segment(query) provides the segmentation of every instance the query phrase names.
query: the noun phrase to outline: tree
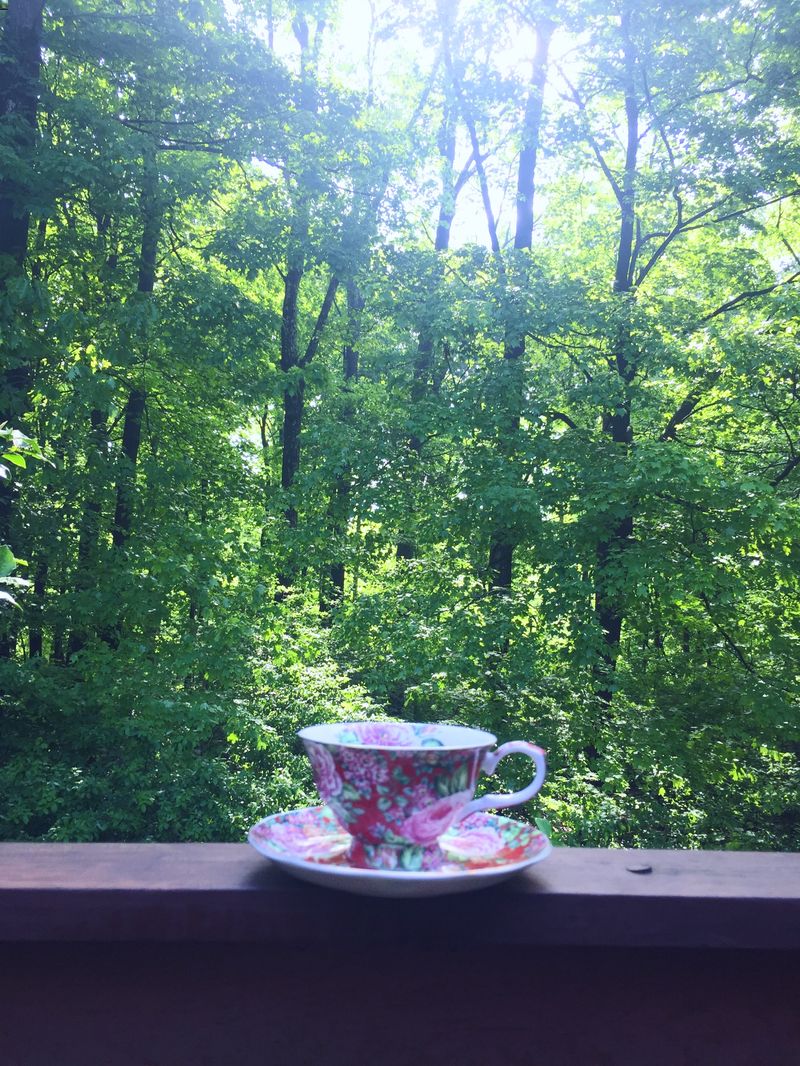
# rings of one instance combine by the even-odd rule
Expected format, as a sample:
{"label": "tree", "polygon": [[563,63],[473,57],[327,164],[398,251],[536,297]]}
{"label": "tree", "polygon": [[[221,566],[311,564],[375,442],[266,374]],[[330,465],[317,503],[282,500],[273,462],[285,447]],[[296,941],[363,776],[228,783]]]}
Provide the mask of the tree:
{"label": "tree", "polygon": [[[27,253],[31,203],[34,184],[43,0],[10,0],[4,16],[0,41],[0,133],[6,162],[0,175],[0,326],[3,332],[5,353],[0,381],[0,425],[18,424],[28,411],[32,372],[29,337],[17,325],[14,316],[32,305],[32,294],[25,282],[24,265]],[[0,479],[0,545],[7,545],[13,540],[14,482],[10,479]],[[13,646],[10,637],[4,633],[0,637],[0,657],[8,657]]]}
{"label": "tree", "polygon": [[[795,2],[734,1],[723,15],[713,3],[446,3],[375,5],[360,55],[348,5],[325,0],[276,5],[62,0],[42,10],[42,55],[32,121],[1,120],[4,210],[26,225],[24,248],[5,258],[2,334],[5,382],[21,369],[10,431],[36,438],[53,463],[0,463],[0,476],[18,481],[0,577],[32,584],[4,614],[7,656],[0,664],[0,789],[4,835],[18,839],[235,839],[264,812],[316,802],[306,766],[291,739],[305,723],[373,714],[477,724],[504,738],[531,736],[548,748],[551,773],[538,810],[565,844],[796,848],[798,837],[800,371],[797,356],[800,219]],[[501,769],[510,788],[521,771],[511,760]]]}

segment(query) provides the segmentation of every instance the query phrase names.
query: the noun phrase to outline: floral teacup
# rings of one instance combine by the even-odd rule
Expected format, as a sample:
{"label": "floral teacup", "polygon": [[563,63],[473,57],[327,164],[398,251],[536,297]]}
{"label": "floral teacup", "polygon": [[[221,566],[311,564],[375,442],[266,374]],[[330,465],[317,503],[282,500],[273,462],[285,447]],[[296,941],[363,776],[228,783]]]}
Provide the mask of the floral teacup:
{"label": "floral teacup", "polygon": [[[545,778],[545,755],[541,748],[524,741],[509,742],[492,751],[497,739],[492,734],[467,727],[418,723],[358,722],[312,726],[298,732],[311,761],[314,779],[321,796],[343,828],[354,838],[349,857],[354,864],[378,869],[419,871],[439,868],[443,858],[438,841],[451,825],[475,811],[523,804],[538,792]],[[508,795],[492,794],[473,800],[478,773],[492,774],[501,758],[512,753],[524,753],[535,763],[535,778],[526,788]]]}

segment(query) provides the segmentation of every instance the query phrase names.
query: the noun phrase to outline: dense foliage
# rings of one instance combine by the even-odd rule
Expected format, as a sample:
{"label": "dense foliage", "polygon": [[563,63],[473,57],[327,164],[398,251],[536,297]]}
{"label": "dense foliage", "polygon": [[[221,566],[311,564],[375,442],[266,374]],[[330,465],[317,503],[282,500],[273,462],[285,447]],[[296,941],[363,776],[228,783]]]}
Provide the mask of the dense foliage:
{"label": "dense foliage", "polygon": [[[11,0],[0,16],[0,385],[0,789],[0,832],[7,840],[236,839],[259,815],[312,801],[314,789],[294,731],[312,722],[375,715],[481,725],[500,737],[535,739],[549,750],[550,778],[535,808],[561,844],[800,848],[800,298],[800,75],[796,0],[613,0],[423,0],[391,4],[326,0]],[[506,787],[528,768],[506,759]]]}

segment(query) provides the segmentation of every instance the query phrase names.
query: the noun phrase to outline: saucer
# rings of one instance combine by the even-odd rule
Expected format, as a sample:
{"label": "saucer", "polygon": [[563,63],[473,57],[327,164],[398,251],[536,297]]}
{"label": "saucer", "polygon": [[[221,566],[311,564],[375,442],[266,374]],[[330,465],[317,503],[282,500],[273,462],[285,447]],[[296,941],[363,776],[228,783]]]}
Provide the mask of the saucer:
{"label": "saucer", "polygon": [[318,884],[364,895],[403,897],[431,896],[477,889],[496,883],[547,857],[552,848],[547,837],[532,826],[498,815],[476,812],[446,831],[439,841],[445,859],[439,869],[423,871],[376,870],[355,865],[347,858],[352,837],[342,829],[327,806],[314,806],[267,816],[250,829],[247,840],[257,851],[296,877]]}

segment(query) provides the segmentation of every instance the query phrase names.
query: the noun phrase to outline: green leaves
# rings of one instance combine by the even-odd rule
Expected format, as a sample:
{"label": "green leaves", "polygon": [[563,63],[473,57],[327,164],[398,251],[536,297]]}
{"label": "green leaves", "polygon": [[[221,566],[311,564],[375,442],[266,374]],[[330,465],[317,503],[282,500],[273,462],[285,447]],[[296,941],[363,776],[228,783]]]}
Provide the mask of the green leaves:
{"label": "green leaves", "polygon": [[1,423],[0,428],[0,460],[0,482],[11,480],[12,473],[5,463],[9,463],[16,467],[24,469],[27,467],[26,456],[44,461],[45,457],[38,443],[17,429],[10,428],[6,423]]}
{"label": "green leaves", "polygon": [[0,578],[4,578],[13,572],[17,565],[17,561],[14,556],[10,548],[6,545],[0,545]]}
{"label": "green leaves", "polygon": [[439,796],[446,797],[463,791],[467,788],[469,777],[468,767],[465,765],[450,778],[442,777],[438,777],[436,781],[436,790]]}
{"label": "green leaves", "polygon": [[5,590],[9,587],[15,587],[21,589],[28,587],[31,583],[23,578],[10,576],[18,565],[25,565],[22,560],[16,559],[8,545],[0,545],[0,586],[6,586],[6,588],[0,588],[0,602],[19,607],[16,598],[9,592]]}
{"label": "green leaves", "polygon": [[550,839],[552,838],[553,832],[553,828],[551,823],[548,819],[540,817],[534,818],[534,823],[539,831]]}
{"label": "green leaves", "polygon": [[[76,19],[48,16],[27,270],[3,285],[0,336],[9,369],[35,366],[19,428],[0,425],[0,600],[5,609],[22,586],[13,552],[29,558],[34,587],[2,621],[16,655],[1,662],[0,785],[6,836],[59,839],[235,839],[263,813],[316,802],[306,760],[292,739],[303,724],[371,715],[483,725],[504,741],[523,736],[546,745],[551,774],[539,798],[519,814],[567,844],[796,847],[800,600],[800,383],[797,348],[800,139],[792,57],[780,26],[790,25],[791,5],[733,2],[724,20],[709,0],[630,7],[629,42],[609,5],[580,0],[559,12],[562,63],[549,65],[530,250],[510,248],[532,54],[513,61],[485,41],[533,39],[516,5],[462,4],[451,27],[465,100],[474,120],[503,250],[489,252],[463,120],[444,76],[434,7],[415,9],[414,54],[391,12],[367,63],[327,18],[302,88],[290,16],[277,4],[274,52],[246,9],[235,24],[212,2],[121,21],[77,0]],[[126,552],[114,550],[118,481],[124,466],[127,398],[134,387],[146,394]],[[145,157],[156,167],[163,223],[153,296],[138,295]],[[291,326],[301,354],[314,334],[332,271],[341,281],[309,365],[283,366]],[[511,588],[493,589],[489,553],[501,534],[514,544]],[[449,251],[432,247],[440,205],[455,211]],[[283,401],[303,396],[299,435],[286,434]],[[634,218],[632,247],[621,247],[621,193]],[[522,770],[503,763],[499,788],[522,787]],[[442,797],[466,788],[464,774],[438,784]],[[14,145],[0,143],[0,158],[19,166]],[[286,440],[295,473],[283,489]],[[275,596],[280,578],[292,573],[292,593]],[[625,135],[635,109],[635,160]],[[609,641],[608,616],[619,621],[620,641]],[[303,273],[297,290],[285,285],[290,268]],[[624,291],[613,281],[627,255]]]}

